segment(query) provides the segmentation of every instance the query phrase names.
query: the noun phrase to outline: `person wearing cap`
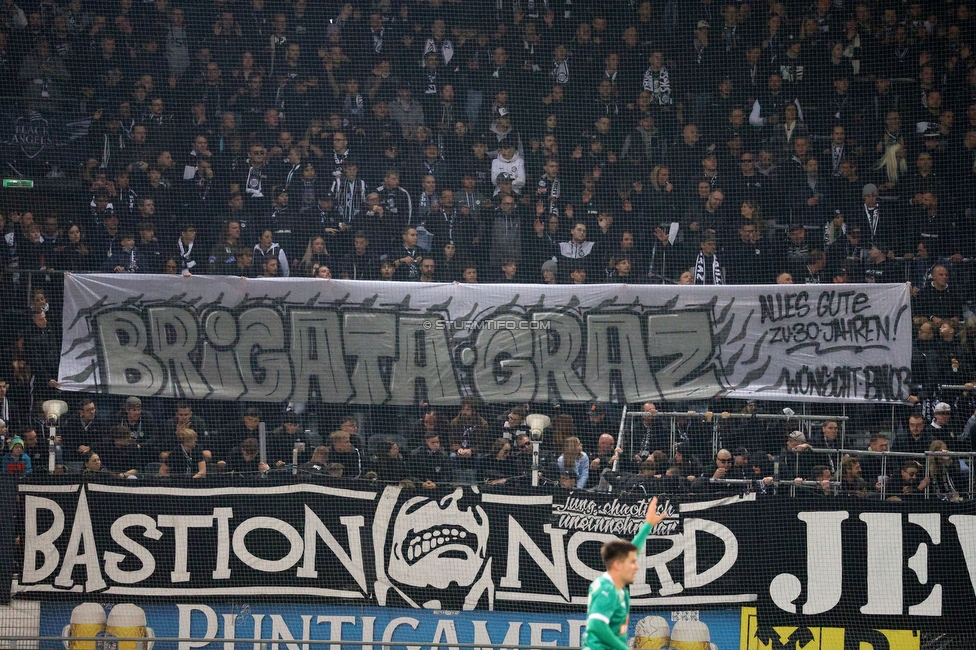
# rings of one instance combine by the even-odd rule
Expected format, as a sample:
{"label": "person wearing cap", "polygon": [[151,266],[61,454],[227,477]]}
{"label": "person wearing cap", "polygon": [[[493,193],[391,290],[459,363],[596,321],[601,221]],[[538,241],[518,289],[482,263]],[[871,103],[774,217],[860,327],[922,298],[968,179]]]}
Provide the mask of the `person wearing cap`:
{"label": "person wearing cap", "polygon": [[578,420],[576,431],[585,448],[590,449],[595,448],[601,435],[617,430],[608,420],[607,407],[604,402],[594,401],[587,405],[584,416]]}
{"label": "person wearing cap", "polygon": [[142,399],[135,396],[131,396],[126,399],[118,419],[117,423],[126,426],[130,431],[135,442],[148,453],[157,448],[160,443],[158,424],[153,413],[143,407]]}
{"label": "person wearing cap", "polygon": [[0,460],[0,464],[3,474],[8,475],[18,475],[31,474],[33,470],[31,459],[24,449],[24,440],[19,437],[15,437],[10,440],[8,452]]}
{"label": "person wearing cap", "polygon": [[557,284],[558,265],[556,261],[549,259],[544,262],[541,267],[541,280],[543,284]]}
{"label": "person wearing cap", "polygon": [[852,214],[847,215],[860,228],[863,244],[867,248],[876,247],[884,253],[890,259],[895,258],[895,251],[900,248],[899,241],[898,221],[879,202],[878,196],[879,192],[878,187],[872,183],[867,183],[862,189],[862,200]]}
{"label": "person wearing cap", "polygon": [[780,453],[780,467],[781,477],[788,480],[793,479],[804,479],[810,475],[813,467],[817,460],[816,455],[809,452],[812,447],[807,441],[805,434],[798,429],[788,434],[785,446]]}
{"label": "person wearing cap", "polygon": [[578,489],[578,482],[579,480],[577,472],[571,468],[568,468],[558,471],[558,488],[562,490],[573,490]]}
{"label": "person wearing cap", "polygon": [[971,445],[967,444],[960,440],[962,432],[951,423],[952,409],[951,405],[943,401],[939,401],[935,406],[933,410],[933,418],[926,427],[928,435],[934,440],[943,440],[949,447],[950,451],[971,451]]}
{"label": "person wearing cap", "polygon": [[711,43],[709,33],[710,25],[707,20],[701,19],[696,22],[693,37],[682,49],[682,53],[676,59],[685,63],[685,69],[682,78],[682,84],[693,97],[693,108],[692,113],[696,118],[701,115],[710,98],[714,85],[713,79],[717,71],[723,68],[722,58],[724,54],[721,45]]}

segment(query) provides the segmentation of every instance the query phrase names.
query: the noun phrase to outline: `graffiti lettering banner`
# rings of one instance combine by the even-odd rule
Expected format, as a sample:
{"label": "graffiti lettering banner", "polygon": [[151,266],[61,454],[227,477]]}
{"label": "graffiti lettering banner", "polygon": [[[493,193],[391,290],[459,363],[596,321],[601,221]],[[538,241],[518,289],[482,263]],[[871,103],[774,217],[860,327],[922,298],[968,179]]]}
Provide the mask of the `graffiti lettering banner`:
{"label": "graffiti lettering banner", "polygon": [[[18,486],[23,506],[23,567],[11,589],[16,597],[62,600],[197,599],[220,601],[243,597],[456,610],[497,609],[585,611],[589,583],[604,572],[599,550],[605,541],[633,532],[644,517],[650,500],[583,493],[568,495],[486,492],[475,487],[445,491],[417,491],[352,482],[325,484],[238,481],[224,486],[180,487],[170,484],[93,483],[22,483]],[[692,609],[736,606],[756,601],[747,549],[752,548],[756,517],[755,494],[750,497],[661,505],[669,523],[648,540],[631,593],[635,608]]]}
{"label": "graffiti lettering banner", "polygon": [[65,389],[130,395],[235,400],[405,405],[425,400],[434,405],[457,404],[465,394],[496,402],[692,400],[721,396],[782,400],[895,402],[907,398],[911,355],[911,317],[907,285],[732,286],[728,287],[483,285],[125,275],[72,275],[65,278],[64,336],[59,380]]}

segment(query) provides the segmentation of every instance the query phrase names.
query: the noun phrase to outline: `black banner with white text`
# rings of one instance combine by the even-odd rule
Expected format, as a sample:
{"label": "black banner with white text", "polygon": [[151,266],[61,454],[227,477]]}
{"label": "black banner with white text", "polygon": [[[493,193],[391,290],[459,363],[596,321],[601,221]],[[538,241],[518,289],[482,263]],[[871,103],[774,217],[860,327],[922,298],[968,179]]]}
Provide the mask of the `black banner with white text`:
{"label": "black banner with white text", "polygon": [[[22,570],[13,586],[14,596],[63,599],[188,598],[224,600],[233,596],[323,599],[338,602],[460,610],[525,608],[585,610],[588,584],[604,571],[599,554],[602,543],[612,538],[634,536],[644,517],[650,500],[580,493],[558,495],[482,491],[475,487],[443,491],[414,490],[352,483],[329,485],[299,483],[228,487],[93,483],[19,484],[24,509]],[[706,502],[661,504],[670,515],[647,543],[639,577],[631,589],[634,607],[683,608],[729,607],[756,601],[755,593],[743,579],[750,573],[745,563],[755,504],[753,497]]]}
{"label": "black banner with white text", "polygon": [[[12,581],[13,597],[114,602],[128,598],[175,600],[225,601],[240,597],[455,610],[585,611],[588,584],[604,571],[598,553],[603,542],[618,537],[631,538],[643,520],[649,499],[605,494],[486,491],[475,487],[427,491],[352,482],[323,484],[257,481],[235,485],[207,485],[44,482],[35,480],[18,484],[22,520],[14,532],[21,538],[22,565]],[[709,609],[756,604],[761,625],[968,631],[968,613],[976,609],[976,507],[935,501],[892,503],[843,498],[810,500],[751,495],[674,502],[665,497],[661,506],[669,515],[647,542],[631,594],[636,609]]]}

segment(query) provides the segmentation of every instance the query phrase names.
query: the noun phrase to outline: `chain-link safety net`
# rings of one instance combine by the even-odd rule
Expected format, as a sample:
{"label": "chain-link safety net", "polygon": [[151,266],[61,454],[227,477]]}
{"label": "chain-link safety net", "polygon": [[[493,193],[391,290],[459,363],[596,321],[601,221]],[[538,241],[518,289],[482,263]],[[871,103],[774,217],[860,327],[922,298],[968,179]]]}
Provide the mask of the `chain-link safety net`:
{"label": "chain-link safety net", "polygon": [[970,2],[645,0],[5,0],[0,8],[0,333],[0,490],[8,507],[0,522],[0,647],[94,650],[323,648],[581,646],[590,583],[602,574],[601,543],[634,536],[654,495],[667,515],[641,550],[625,631],[634,648],[790,650],[973,648],[976,572],[973,437],[976,420],[976,284],[976,16]]}

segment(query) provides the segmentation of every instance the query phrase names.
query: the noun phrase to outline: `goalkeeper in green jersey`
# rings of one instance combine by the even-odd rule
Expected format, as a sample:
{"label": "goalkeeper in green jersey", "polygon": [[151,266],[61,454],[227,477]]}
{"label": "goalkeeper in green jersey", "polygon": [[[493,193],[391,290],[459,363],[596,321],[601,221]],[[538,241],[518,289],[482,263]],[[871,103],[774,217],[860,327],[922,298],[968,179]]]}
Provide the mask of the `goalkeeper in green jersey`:
{"label": "goalkeeper in green jersey", "polygon": [[666,516],[657,512],[658,500],[654,496],[647,511],[645,522],[640,527],[632,542],[619,539],[604,543],[600,554],[607,570],[590,585],[588,595],[588,614],[582,644],[583,650],[628,650],[628,628],[630,605],[629,585],[634,581],[638,567],[638,554],[642,553],[646,539],[653,529]]}

